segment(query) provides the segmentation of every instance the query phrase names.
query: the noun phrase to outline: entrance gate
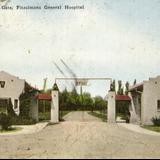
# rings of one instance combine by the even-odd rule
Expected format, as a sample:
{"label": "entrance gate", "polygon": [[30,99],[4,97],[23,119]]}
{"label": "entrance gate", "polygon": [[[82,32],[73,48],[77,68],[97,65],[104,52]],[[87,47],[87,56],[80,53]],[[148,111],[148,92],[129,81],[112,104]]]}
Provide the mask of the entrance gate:
{"label": "entrance gate", "polygon": [[[57,81],[60,80],[76,80],[76,84],[78,84],[81,88],[81,94],[82,92],[82,86],[87,85],[88,80],[105,80],[110,81],[110,86],[112,82],[112,79],[110,78],[75,78],[77,79],[73,78],[56,78],[55,81],[54,88],[51,95],[52,96],[51,109],[51,123],[58,123],[59,121],[59,93],[57,85]],[[115,123],[116,121],[116,110],[115,97],[116,95],[114,91],[109,91],[108,98],[108,122],[111,123]]]}

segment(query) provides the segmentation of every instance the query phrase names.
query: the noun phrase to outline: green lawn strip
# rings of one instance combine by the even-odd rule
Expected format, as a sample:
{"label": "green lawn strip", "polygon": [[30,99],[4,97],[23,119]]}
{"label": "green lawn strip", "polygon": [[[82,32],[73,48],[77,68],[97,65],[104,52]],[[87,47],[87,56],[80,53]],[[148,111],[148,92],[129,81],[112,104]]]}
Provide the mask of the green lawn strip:
{"label": "green lawn strip", "polygon": [[107,115],[103,113],[99,112],[95,111],[97,112],[89,112],[87,113],[98,118],[102,119],[103,122],[107,122]]}
{"label": "green lawn strip", "polygon": [[118,113],[117,112],[116,117],[121,117],[121,120],[126,120],[126,116],[124,114]]}
{"label": "green lawn strip", "polygon": [[60,111],[60,121],[64,121],[64,119],[63,119],[65,115],[66,115],[72,111]]}
{"label": "green lawn strip", "polygon": [[51,113],[49,112],[43,112],[45,113],[41,112],[39,114],[39,121],[44,121],[52,119],[49,117],[51,117]]}
{"label": "green lawn strip", "polygon": [[0,130],[0,134],[11,133],[18,132],[16,131],[21,131],[23,129],[21,127],[17,127],[15,128],[10,128],[7,130]]}
{"label": "green lawn strip", "polygon": [[151,131],[160,132],[160,126],[156,126],[151,125],[147,126],[142,126],[142,128],[146,129]]}

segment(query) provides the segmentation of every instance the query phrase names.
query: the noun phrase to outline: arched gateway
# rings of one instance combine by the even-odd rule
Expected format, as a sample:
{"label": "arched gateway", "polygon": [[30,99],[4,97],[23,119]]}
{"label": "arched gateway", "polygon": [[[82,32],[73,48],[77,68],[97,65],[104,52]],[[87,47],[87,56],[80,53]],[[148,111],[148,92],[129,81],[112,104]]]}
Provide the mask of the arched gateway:
{"label": "arched gateway", "polygon": [[[56,77],[55,82],[51,96],[52,96],[51,109],[51,123],[58,123],[59,121],[59,92],[57,84],[58,79],[59,80],[75,80],[75,78],[57,78]],[[115,122],[115,109],[116,111],[115,106],[116,108],[115,103],[115,92],[113,92],[109,91],[108,98],[109,96],[108,101],[108,122],[113,123]],[[109,81],[111,86],[112,80],[111,78],[76,78],[76,85],[81,87],[81,93],[82,91],[82,86],[84,86],[88,84],[86,83],[90,80],[99,80],[103,81],[101,80]]]}

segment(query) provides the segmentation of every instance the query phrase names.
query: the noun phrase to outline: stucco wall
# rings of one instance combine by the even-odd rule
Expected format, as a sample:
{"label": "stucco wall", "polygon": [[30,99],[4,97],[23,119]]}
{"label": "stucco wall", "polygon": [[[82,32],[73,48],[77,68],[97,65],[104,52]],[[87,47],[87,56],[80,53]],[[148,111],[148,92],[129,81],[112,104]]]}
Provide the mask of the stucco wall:
{"label": "stucco wall", "polygon": [[39,115],[38,111],[39,113],[38,108],[38,103],[36,99],[32,98],[31,100],[30,109],[30,113],[29,114],[30,118],[34,119],[34,121],[35,119],[38,123],[39,119],[38,113]]}
{"label": "stucco wall", "polygon": [[157,101],[160,100],[160,75],[159,77],[150,79],[149,81],[144,81],[144,85],[142,97],[142,113],[141,111],[142,124],[147,125],[148,125],[152,124],[152,120],[151,122],[152,117],[159,116],[160,116],[160,112],[157,109]]}
{"label": "stucco wall", "polygon": [[5,72],[1,71],[0,74],[0,81],[5,81],[5,87],[3,88],[0,87],[0,98],[11,98],[11,100],[14,107],[14,100],[17,99],[18,101],[18,108],[16,109],[15,110],[16,113],[19,114],[19,97],[24,90],[25,82],[25,80],[22,80]]}

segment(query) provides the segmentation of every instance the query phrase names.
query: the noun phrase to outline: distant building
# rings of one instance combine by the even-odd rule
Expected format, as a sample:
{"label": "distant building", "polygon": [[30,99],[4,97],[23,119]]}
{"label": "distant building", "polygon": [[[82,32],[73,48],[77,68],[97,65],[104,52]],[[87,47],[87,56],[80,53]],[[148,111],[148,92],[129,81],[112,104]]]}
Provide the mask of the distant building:
{"label": "distant building", "polygon": [[131,99],[131,107],[132,119],[136,122],[140,123],[144,125],[151,125],[152,123],[151,119],[154,117],[159,117],[160,115],[160,76],[159,76],[155,78],[151,78],[147,81],[143,81],[143,83],[134,85],[135,86],[130,87],[130,91],[129,95]]}
{"label": "distant building", "polygon": [[20,113],[20,96],[23,94],[27,92],[35,91],[37,90],[30,85],[23,79],[21,79],[6,72],[2,71],[0,71],[0,107],[1,109],[6,106],[10,100],[13,107],[13,109],[18,116]]}

